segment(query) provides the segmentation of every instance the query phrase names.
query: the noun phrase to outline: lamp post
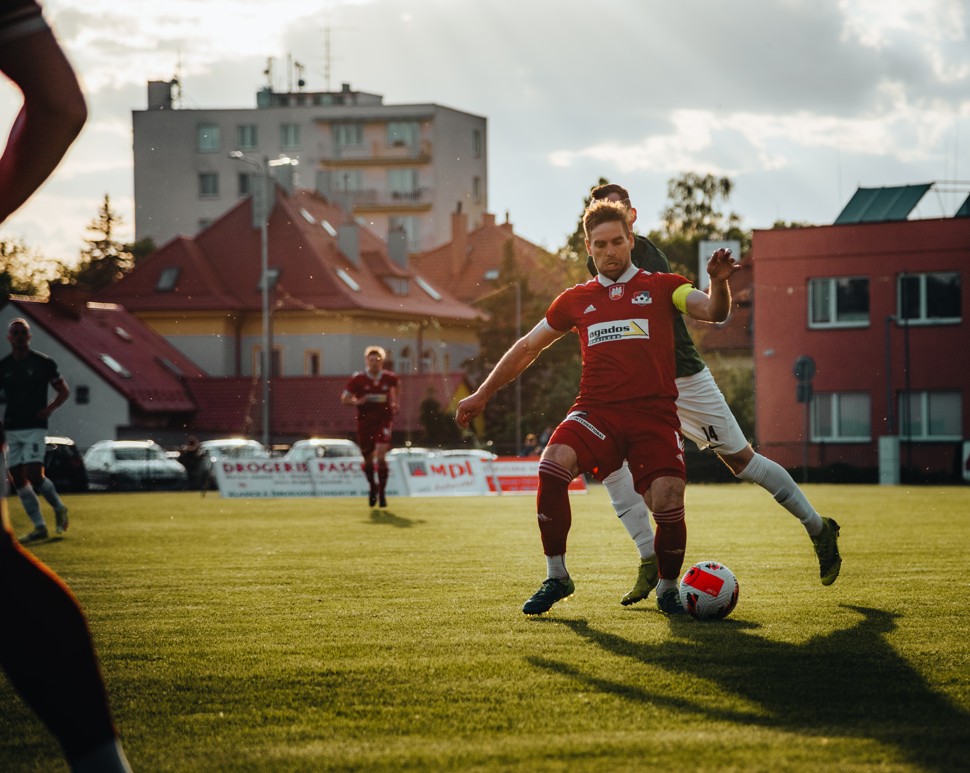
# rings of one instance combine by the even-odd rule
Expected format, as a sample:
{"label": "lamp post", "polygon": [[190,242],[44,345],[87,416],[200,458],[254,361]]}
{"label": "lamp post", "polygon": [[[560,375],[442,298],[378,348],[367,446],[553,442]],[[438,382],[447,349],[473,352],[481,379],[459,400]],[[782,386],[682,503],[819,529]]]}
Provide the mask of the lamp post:
{"label": "lamp post", "polygon": [[254,219],[258,219],[260,229],[261,249],[262,330],[262,349],[260,361],[260,372],[262,388],[262,443],[268,450],[271,446],[271,434],[270,349],[271,343],[269,301],[268,252],[268,220],[270,209],[269,196],[270,192],[268,167],[238,150],[228,152],[229,157],[250,164],[259,172],[258,180],[262,188],[260,197],[253,195]]}

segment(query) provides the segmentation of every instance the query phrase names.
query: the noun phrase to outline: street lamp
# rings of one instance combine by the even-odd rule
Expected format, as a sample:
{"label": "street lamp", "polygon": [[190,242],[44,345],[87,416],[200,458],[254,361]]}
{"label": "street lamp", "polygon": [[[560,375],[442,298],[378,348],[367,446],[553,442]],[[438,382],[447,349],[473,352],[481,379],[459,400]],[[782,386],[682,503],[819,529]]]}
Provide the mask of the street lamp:
{"label": "street lamp", "polygon": [[270,209],[270,191],[268,167],[238,150],[229,151],[229,158],[247,163],[254,167],[259,173],[258,181],[261,186],[261,196],[253,195],[254,219],[259,221],[261,245],[262,332],[262,351],[260,361],[262,392],[262,443],[269,450],[271,438],[270,351],[271,341],[269,303],[268,248],[268,220]]}

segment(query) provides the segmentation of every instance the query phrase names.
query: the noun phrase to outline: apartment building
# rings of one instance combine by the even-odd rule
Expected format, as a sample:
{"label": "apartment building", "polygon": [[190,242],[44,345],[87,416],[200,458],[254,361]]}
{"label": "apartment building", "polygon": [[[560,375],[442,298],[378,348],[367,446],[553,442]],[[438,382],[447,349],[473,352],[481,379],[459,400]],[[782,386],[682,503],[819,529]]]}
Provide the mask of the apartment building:
{"label": "apartment building", "polygon": [[291,175],[290,185],[319,190],[329,199],[347,208],[358,222],[385,239],[392,230],[404,230],[408,251],[424,251],[451,239],[451,214],[460,204],[473,226],[481,224],[488,209],[486,118],[435,104],[385,105],[381,95],[353,90],[348,83],[333,92],[277,92],[266,86],[258,94],[255,108],[221,109],[180,109],[174,103],[171,82],[148,82],[148,109],[132,111],[136,239],[151,237],[159,247],[178,235],[193,236],[251,193],[255,174],[266,174],[283,158],[298,163],[273,169],[277,176]]}

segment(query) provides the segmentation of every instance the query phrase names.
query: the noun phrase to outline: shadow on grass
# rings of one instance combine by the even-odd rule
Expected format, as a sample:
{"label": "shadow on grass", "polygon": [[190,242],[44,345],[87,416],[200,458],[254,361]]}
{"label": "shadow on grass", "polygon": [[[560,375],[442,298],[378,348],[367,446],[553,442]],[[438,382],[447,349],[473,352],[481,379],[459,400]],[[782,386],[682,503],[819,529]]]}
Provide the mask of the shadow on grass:
{"label": "shadow on grass", "polygon": [[863,618],[851,627],[795,645],[769,640],[749,632],[759,626],[732,619],[704,625],[685,618],[670,618],[671,627],[685,642],[646,645],[591,628],[585,620],[547,619],[548,623],[561,624],[607,652],[674,673],[710,681],[760,708],[756,713],[719,709],[716,704],[698,702],[675,695],[651,693],[651,689],[584,673],[575,665],[534,657],[528,659],[533,665],[578,680],[589,687],[627,699],[716,719],[823,737],[866,738],[900,750],[914,765],[929,771],[961,770],[970,756],[970,715],[950,700],[934,691],[919,673],[889,645],[885,636],[896,628],[896,615],[882,610],[845,605]]}
{"label": "shadow on grass", "polygon": [[422,520],[414,520],[399,516],[388,510],[372,509],[370,516],[370,523],[377,525],[386,525],[401,528],[408,528],[425,522]]}

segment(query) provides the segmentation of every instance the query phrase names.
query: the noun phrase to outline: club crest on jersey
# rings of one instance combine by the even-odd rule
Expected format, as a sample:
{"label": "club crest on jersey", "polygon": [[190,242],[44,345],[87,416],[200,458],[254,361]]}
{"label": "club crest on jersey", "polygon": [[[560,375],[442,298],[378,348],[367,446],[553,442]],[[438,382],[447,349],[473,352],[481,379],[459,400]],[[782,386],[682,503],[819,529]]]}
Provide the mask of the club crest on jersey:
{"label": "club crest on jersey", "polygon": [[610,300],[618,300],[622,298],[624,294],[625,290],[625,284],[614,284],[609,287],[609,296]]}
{"label": "club crest on jersey", "polygon": [[631,301],[633,305],[646,305],[652,303],[652,298],[648,290],[642,290],[637,292],[636,292]]}
{"label": "club crest on jersey", "polygon": [[604,342],[633,339],[649,339],[649,321],[645,319],[629,319],[627,320],[616,320],[590,325],[587,329],[587,344],[591,346]]}

